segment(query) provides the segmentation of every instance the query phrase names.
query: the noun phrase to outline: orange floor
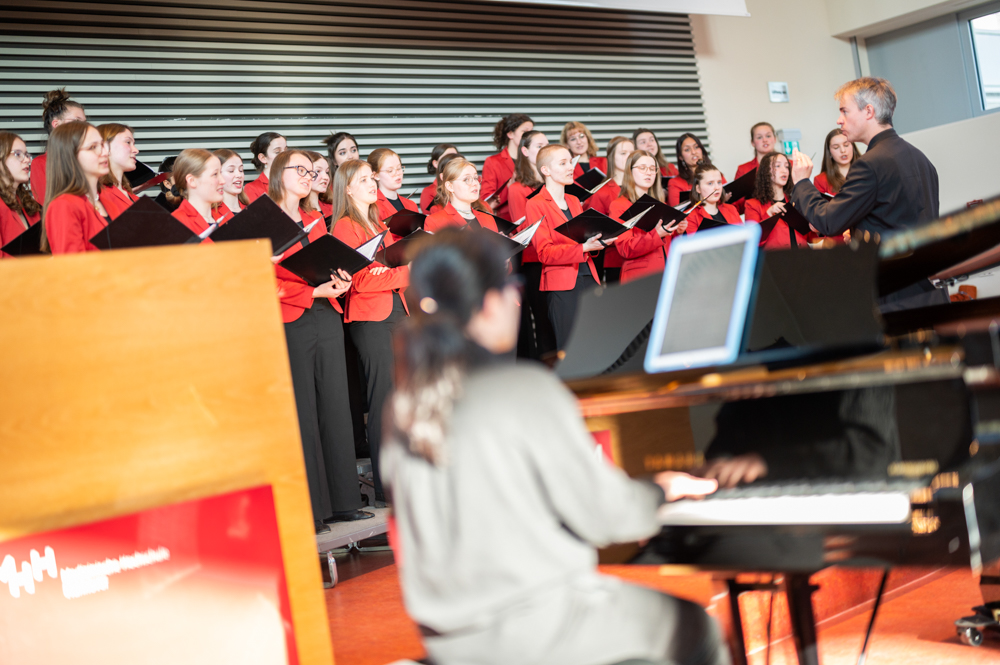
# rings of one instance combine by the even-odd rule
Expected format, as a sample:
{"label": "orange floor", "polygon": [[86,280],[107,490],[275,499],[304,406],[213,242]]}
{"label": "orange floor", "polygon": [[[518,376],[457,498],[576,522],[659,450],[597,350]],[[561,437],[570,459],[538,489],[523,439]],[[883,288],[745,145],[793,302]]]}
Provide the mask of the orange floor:
{"label": "orange floor", "polygon": [[[958,643],[953,625],[954,619],[969,614],[972,606],[981,602],[976,582],[969,571],[959,570],[920,575],[881,606],[867,660],[868,665],[904,663],[908,665],[981,665],[1000,663],[1000,639],[988,638],[982,647],[972,648]],[[418,633],[405,612],[391,553],[367,553],[340,560],[341,583],[325,593],[337,665],[384,665],[403,658],[418,659],[423,656]],[[869,615],[867,608],[858,608],[827,619],[820,624],[819,648],[823,665],[855,665]],[[699,602],[715,612],[712,604],[713,586],[709,576],[663,577],[655,567],[605,566],[604,571]],[[778,636],[771,644],[770,662],[774,665],[794,665],[796,661],[791,638]],[[752,637],[765,634],[753,626],[747,626],[751,665],[764,665],[766,640]],[[744,611],[753,609],[752,605],[768,602],[766,593],[743,598]]]}

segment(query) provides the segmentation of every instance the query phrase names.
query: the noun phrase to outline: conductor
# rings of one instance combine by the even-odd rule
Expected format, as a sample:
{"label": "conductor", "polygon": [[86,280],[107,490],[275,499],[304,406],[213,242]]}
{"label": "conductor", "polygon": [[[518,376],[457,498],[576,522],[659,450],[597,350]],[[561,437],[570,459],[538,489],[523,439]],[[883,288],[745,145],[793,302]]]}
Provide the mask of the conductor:
{"label": "conductor", "polygon": [[[934,166],[925,155],[898,135],[891,124],[897,98],[891,84],[883,78],[863,77],[844,84],[835,94],[841,111],[837,123],[849,141],[866,144],[868,148],[864,155],[853,164],[839,193],[829,200],[820,193],[809,179],[813,170],[812,160],[797,150],[793,156],[791,200],[815,230],[826,236],[837,236],[848,230],[854,235],[869,233],[881,235],[932,221],[939,217],[938,175]],[[887,300],[901,306],[929,305],[947,301],[947,297],[925,282],[888,296]]]}

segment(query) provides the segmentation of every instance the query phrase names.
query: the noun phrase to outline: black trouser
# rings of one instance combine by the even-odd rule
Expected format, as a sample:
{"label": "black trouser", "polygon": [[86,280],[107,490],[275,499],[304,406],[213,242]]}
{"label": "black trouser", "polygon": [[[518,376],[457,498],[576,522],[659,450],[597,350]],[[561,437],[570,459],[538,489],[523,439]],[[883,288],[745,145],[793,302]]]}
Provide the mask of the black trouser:
{"label": "black trouser", "polygon": [[325,298],[319,298],[298,320],[284,325],[314,520],[321,521],[335,511],[355,510],[361,507],[361,496],[356,463],[347,384],[347,370],[344,351],[344,330],[341,316]]}
{"label": "black trouser", "polygon": [[548,312],[554,332],[558,350],[565,350],[567,344],[572,333],[577,313],[578,304],[581,293],[597,286],[586,264],[580,264],[587,270],[578,273],[576,284],[572,290],[564,291],[550,291],[546,292],[548,303]]}
{"label": "black trouser", "polygon": [[393,389],[394,359],[392,336],[395,328],[407,317],[399,294],[393,293],[393,310],[387,320],[376,322],[351,322],[348,327],[350,336],[357,349],[367,384],[368,414],[367,426],[368,440],[370,448],[376,500],[384,500],[384,495],[379,466],[379,454],[383,425],[383,408],[386,400]]}
{"label": "black trouser", "polygon": [[546,294],[539,289],[542,270],[542,264],[538,262],[526,262],[521,264],[521,273],[525,280],[525,289],[521,312],[521,325],[518,344],[518,357],[538,359],[556,350],[555,337],[548,314],[548,304]]}

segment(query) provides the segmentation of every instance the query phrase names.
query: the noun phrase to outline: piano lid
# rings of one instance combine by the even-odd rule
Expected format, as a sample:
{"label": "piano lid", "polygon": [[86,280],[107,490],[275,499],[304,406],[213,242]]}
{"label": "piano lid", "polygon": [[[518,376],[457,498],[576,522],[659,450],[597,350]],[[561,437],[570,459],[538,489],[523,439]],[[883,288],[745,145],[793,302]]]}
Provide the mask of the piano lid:
{"label": "piano lid", "polygon": [[[883,239],[880,249],[881,263],[879,267],[878,286],[880,295],[884,296],[928,278],[1000,245],[1000,196],[978,206],[944,217],[924,225],[895,233]],[[976,270],[985,269],[989,265],[981,265]]]}

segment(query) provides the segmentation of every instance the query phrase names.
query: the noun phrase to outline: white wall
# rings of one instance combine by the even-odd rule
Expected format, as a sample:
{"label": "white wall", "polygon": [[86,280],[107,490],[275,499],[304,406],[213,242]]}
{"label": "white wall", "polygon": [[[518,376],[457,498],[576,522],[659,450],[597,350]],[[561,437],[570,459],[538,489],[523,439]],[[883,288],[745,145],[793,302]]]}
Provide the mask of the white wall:
{"label": "white wall", "polygon": [[993,0],[826,0],[830,34],[842,37],[859,36],[864,37],[883,33],[951,13],[959,12]]}
{"label": "white wall", "polygon": [[[706,112],[712,159],[729,179],[733,176],[737,166],[753,157],[749,134],[750,126],[759,121],[771,122],[776,128],[796,128],[802,130],[802,150],[807,154],[816,153],[817,168],[822,155],[822,144],[827,132],[836,126],[838,107],[833,95],[839,85],[856,77],[850,43],[830,36],[825,0],[746,0],[751,18],[716,16],[691,16],[696,55]],[[789,84],[789,103],[771,103],[768,96],[767,81],[783,81]]]}
{"label": "white wall", "polygon": [[922,151],[936,167],[939,176],[940,210],[944,215],[964,207],[967,202],[978,199],[984,200],[1000,195],[1000,113],[992,113],[973,118],[904,134],[904,138]]}

